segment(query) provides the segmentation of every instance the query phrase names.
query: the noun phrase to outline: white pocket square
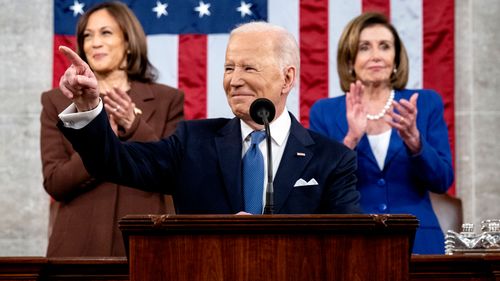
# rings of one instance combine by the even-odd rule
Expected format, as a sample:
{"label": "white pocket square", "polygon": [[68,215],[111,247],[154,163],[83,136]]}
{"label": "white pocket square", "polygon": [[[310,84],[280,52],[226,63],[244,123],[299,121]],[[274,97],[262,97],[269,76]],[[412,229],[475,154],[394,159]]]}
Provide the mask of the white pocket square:
{"label": "white pocket square", "polygon": [[298,179],[294,185],[294,187],[298,187],[311,186],[318,185],[318,182],[313,178],[307,182],[304,179],[300,178],[299,181]]}

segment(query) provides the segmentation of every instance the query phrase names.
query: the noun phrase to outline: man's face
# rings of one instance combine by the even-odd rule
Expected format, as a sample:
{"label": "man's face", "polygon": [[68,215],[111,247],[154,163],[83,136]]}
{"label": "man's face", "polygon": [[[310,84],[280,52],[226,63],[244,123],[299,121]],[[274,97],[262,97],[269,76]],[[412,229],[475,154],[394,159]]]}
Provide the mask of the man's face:
{"label": "man's face", "polygon": [[228,102],[234,114],[241,119],[247,122],[251,122],[251,118],[249,115],[249,107],[254,100],[258,98],[266,98],[272,101],[276,108],[276,117],[283,111],[286,101],[287,92],[284,91],[285,78],[276,58],[270,33],[263,33],[247,32],[232,35],[228,44],[226,52],[225,67],[223,84]]}

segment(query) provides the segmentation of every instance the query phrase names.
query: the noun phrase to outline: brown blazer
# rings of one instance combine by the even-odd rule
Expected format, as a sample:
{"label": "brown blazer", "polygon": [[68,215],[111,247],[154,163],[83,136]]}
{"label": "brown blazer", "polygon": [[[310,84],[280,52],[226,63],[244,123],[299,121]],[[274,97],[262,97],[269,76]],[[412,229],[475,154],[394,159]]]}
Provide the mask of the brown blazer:
{"label": "brown blazer", "polygon": [[[174,213],[174,207],[170,196],[141,191],[107,182],[101,182],[91,177],[87,172],[79,156],[56,126],[58,116],[71,102],[57,89],[42,93],[41,134],[41,154],[43,170],[43,184],[46,191],[54,200],[51,204],[51,221],[49,227],[49,242],[47,252],[47,257],[66,256],[124,256],[125,252],[121,233],[118,228],[118,220],[128,214],[145,214]],[[172,134],[178,121],[183,120],[183,107],[184,95],[181,91],[161,84],[132,82],[129,96],[143,113],[137,116],[136,121],[129,132],[120,132],[119,136],[124,141],[153,141]]]}

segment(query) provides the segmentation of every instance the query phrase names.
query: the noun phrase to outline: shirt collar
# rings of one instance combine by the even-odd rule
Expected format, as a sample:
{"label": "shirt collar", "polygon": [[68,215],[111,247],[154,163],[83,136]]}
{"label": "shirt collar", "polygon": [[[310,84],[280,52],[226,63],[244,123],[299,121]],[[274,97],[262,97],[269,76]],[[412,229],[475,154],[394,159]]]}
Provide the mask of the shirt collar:
{"label": "shirt collar", "polygon": [[[289,133],[291,125],[291,119],[287,109],[285,108],[280,116],[272,122],[270,124],[270,128],[272,140],[279,146],[283,145],[283,144]],[[246,141],[248,137],[254,130],[249,125],[244,122],[240,122],[242,137],[242,142]]]}

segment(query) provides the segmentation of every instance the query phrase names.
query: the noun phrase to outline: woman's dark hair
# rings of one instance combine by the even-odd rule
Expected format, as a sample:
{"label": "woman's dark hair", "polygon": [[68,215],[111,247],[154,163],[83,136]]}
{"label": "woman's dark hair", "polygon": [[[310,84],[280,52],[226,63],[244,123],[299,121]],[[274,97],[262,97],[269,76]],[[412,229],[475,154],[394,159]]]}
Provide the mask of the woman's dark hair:
{"label": "woman's dark hair", "polygon": [[133,13],[124,3],[114,1],[110,2],[105,2],[95,5],[84,14],[80,18],[77,25],[76,35],[77,43],[77,52],[84,61],[88,62],[83,48],[84,40],[84,33],[90,16],[95,12],[104,9],[117,21],[118,25],[123,33],[125,41],[128,43],[126,71],[128,79],[132,81],[151,82],[157,80],[157,71],[152,65],[148,59],[147,54],[147,43],[144,31],[139,21]]}

